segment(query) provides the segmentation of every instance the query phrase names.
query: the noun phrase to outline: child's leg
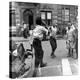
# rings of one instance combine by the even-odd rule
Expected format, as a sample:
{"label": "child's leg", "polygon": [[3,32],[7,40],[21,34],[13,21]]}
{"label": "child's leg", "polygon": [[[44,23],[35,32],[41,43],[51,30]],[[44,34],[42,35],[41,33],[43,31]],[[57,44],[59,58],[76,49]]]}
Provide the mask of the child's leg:
{"label": "child's leg", "polygon": [[74,47],[73,50],[73,58],[77,59],[76,49]]}
{"label": "child's leg", "polygon": [[69,47],[68,52],[68,57],[71,57],[71,51]]}
{"label": "child's leg", "polygon": [[69,56],[71,56],[71,48],[69,48]]}
{"label": "child's leg", "polygon": [[73,52],[74,52],[72,47],[71,50],[71,57],[73,57]]}

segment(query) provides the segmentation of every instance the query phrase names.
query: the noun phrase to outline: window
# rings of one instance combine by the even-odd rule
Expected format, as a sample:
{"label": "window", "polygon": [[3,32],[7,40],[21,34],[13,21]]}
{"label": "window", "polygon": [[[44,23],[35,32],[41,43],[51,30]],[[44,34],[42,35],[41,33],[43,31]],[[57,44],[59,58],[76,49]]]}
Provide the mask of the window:
{"label": "window", "polygon": [[46,20],[45,15],[46,17],[45,12],[41,12],[41,19],[45,20],[45,18]]}
{"label": "window", "polygon": [[66,21],[64,22],[69,21],[69,9],[62,9],[62,21]]}
{"label": "window", "polygon": [[47,19],[51,19],[51,12],[47,12]]}
{"label": "window", "polygon": [[51,25],[52,21],[52,19],[51,15],[52,15],[51,11],[41,11],[41,18],[47,25]]}
{"label": "window", "polygon": [[69,21],[69,10],[67,8],[65,11],[65,21]]}

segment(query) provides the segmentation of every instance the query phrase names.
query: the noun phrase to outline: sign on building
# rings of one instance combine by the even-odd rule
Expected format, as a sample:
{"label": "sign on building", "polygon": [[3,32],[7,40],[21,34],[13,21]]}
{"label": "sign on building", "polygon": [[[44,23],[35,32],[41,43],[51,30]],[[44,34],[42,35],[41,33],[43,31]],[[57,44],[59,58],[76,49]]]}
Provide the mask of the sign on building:
{"label": "sign on building", "polygon": [[41,12],[41,19],[45,19],[45,12]]}
{"label": "sign on building", "polygon": [[47,19],[51,19],[51,13],[49,11],[47,14]]}

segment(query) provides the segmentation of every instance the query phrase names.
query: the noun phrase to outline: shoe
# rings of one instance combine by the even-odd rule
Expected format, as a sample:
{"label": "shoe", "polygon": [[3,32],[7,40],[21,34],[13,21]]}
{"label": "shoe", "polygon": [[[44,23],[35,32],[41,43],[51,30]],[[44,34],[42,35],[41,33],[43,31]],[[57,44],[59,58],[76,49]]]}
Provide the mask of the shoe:
{"label": "shoe", "polygon": [[44,67],[47,66],[47,63],[44,63],[40,65],[40,67]]}
{"label": "shoe", "polygon": [[71,55],[66,56],[69,57],[71,57]]}
{"label": "shoe", "polygon": [[54,54],[52,51],[51,56]]}
{"label": "shoe", "polygon": [[52,54],[51,58],[55,58],[57,56],[53,55]]}
{"label": "shoe", "polygon": [[37,77],[37,70],[35,69],[32,76],[35,77]]}
{"label": "shoe", "polygon": [[73,59],[78,59],[78,57],[77,57]]}
{"label": "shoe", "polygon": [[53,54],[49,55],[52,56],[52,55]]}

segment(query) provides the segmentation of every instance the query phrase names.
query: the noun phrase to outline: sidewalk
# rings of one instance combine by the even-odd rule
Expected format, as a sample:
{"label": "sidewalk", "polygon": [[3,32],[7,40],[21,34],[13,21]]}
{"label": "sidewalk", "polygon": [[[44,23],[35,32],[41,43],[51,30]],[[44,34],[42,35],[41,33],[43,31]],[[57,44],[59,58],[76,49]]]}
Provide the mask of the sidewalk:
{"label": "sidewalk", "polygon": [[26,38],[22,37],[11,37],[11,38],[18,46],[21,42],[24,46],[25,50],[27,49],[31,49],[31,41],[30,37]]}
{"label": "sidewalk", "polygon": [[18,42],[22,42],[29,41],[29,36],[28,38],[20,37],[12,37],[11,39],[14,41]]}
{"label": "sidewalk", "polygon": [[[14,41],[22,42],[21,41],[23,42],[31,40],[30,39],[30,37],[26,38],[22,37],[12,37],[10,38]],[[65,35],[63,38],[58,35],[56,37],[57,40],[64,39],[65,41],[66,37]]]}

